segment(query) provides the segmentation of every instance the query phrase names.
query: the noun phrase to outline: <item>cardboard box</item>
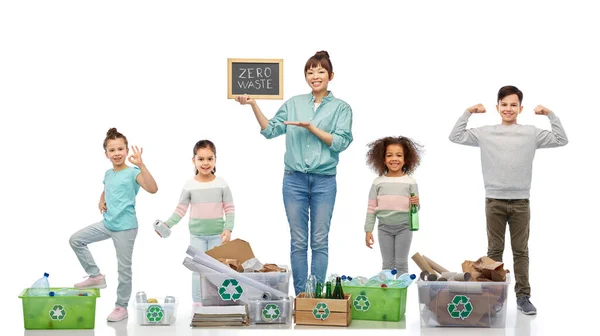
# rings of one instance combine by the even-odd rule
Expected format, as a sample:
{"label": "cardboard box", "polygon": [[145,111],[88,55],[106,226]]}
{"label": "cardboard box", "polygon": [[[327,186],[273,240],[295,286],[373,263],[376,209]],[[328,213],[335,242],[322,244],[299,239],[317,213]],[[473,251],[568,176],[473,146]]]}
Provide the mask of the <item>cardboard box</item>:
{"label": "cardboard box", "polygon": [[352,294],[344,294],[345,300],[338,299],[306,298],[305,293],[301,293],[294,299],[294,320],[296,324],[303,325],[339,326],[349,326],[352,320],[352,310],[351,306],[352,298]]}
{"label": "cardboard box", "polygon": [[250,259],[255,257],[249,243],[240,239],[236,239],[206,251],[206,254],[218,260],[223,259],[237,260],[240,264]]}

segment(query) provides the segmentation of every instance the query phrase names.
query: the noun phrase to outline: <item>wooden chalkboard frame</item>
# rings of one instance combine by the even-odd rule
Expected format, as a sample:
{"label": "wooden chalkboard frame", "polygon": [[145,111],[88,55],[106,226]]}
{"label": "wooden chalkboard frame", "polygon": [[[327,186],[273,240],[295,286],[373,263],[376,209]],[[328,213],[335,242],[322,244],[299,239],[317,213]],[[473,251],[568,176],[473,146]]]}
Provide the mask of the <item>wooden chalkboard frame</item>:
{"label": "wooden chalkboard frame", "polygon": [[261,59],[245,58],[227,58],[228,66],[227,64],[228,73],[227,71],[228,84],[227,99],[234,99],[240,95],[236,94],[232,94],[232,67],[233,63],[263,63],[272,64],[277,63],[279,67],[279,95],[248,95],[248,97],[255,99],[283,99],[283,59],[267,59],[259,58]]}

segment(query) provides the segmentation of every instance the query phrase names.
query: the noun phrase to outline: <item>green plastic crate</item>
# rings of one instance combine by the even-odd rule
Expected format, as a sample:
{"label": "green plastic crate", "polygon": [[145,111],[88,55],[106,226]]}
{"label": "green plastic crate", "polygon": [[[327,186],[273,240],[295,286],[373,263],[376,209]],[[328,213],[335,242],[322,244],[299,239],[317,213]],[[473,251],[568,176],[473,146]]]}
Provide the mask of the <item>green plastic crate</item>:
{"label": "green plastic crate", "polygon": [[[83,291],[93,294],[86,296],[28,296],[29,287],[18,296],[22,299],[24,327],[26,330],[33,329],[94,329],[95,323],[96,297],[100,297],[100,293],[99,289],[87,289]],[[50,288],[49,291],[56,291],[63,288]]]}
{"label": "green plastic crate", "polygon": [[402,320],[405,314],[406,308],[407,288],[385,288],[377,287],[349,286],[343,285],[344,294],[352,294],[352,314],[354,320],[359,320],[391,321],[396,322]]}

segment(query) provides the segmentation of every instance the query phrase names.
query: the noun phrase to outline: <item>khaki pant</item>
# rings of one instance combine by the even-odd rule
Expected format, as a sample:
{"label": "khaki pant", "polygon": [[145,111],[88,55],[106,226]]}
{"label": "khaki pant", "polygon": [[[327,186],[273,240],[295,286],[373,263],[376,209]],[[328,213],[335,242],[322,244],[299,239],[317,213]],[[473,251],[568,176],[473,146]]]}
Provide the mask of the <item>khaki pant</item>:
{"label": "khaki pant", "polygon": [[496,199],[486,198],[486,212],[488,243],[488,257],[496,261],[502,261],[505,243],[505,235],[507,223],[509,227],[514,266],[514,277],[516,278],[515,291],[517,297],[525,295],[530,295],[528,243],[530,227],[530,208],[528,199]]}

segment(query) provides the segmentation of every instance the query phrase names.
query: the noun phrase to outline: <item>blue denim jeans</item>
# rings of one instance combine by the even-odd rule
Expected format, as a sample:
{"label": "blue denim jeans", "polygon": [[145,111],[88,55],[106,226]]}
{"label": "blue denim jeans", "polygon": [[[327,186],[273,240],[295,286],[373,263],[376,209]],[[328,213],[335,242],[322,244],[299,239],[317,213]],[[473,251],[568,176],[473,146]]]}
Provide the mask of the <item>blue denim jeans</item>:
{"label": "blue denim jeans", "polygon": [[337,188],[335,175],[310,174],[285,170],[283,184],[283,198],[287,217],[290,228],[291,244],[291,264],[293,275],[294,288],[296,295],[305,290],[305,286],[308,275],[308,262],[307,258],[308,246],[310,235],[311,259],[311,274],[315,275],[318,281],[324,284],[328,265],[328,237],[333,210],[335,202]]}
{"label": "blue denim jeans", "polygon": [[[205,252],[217,246],[221,246],[221,240],[220,235],[198,235],[190,234],[190,245],[195,248],[203,252]],[[192,276],[192,298],[193,302],[201,302],[201,291],[200,278],[199,273],[193,271]]]}

